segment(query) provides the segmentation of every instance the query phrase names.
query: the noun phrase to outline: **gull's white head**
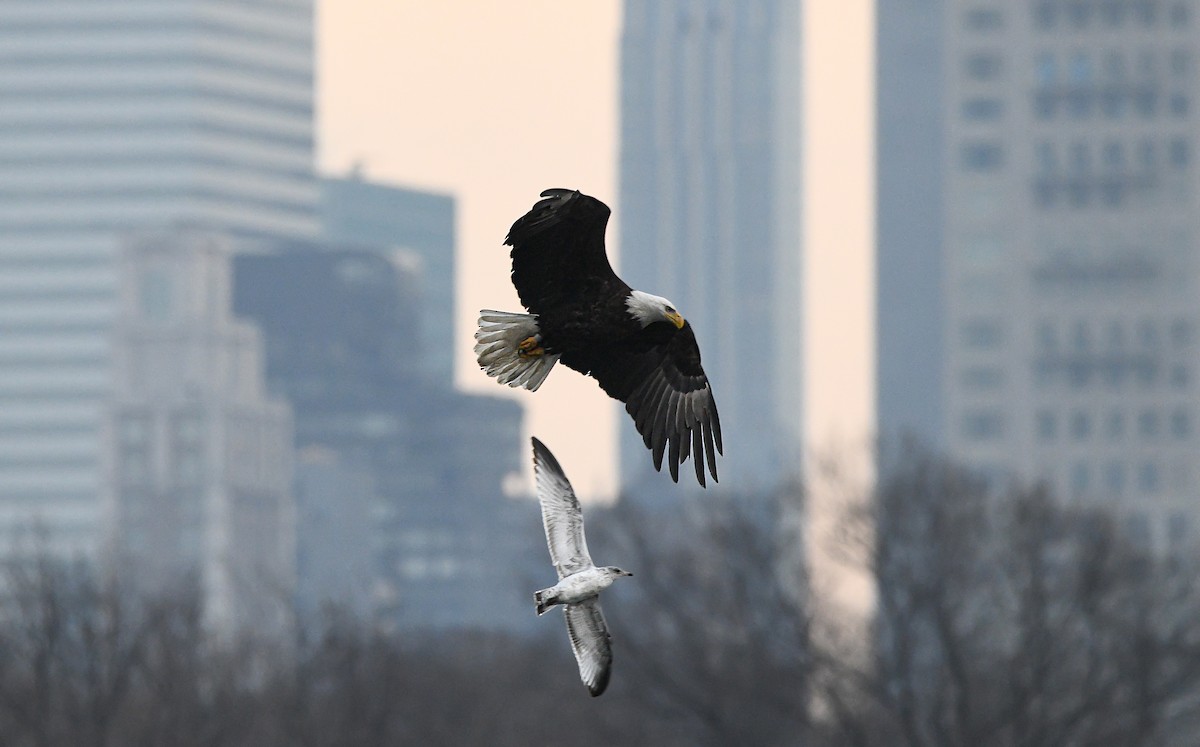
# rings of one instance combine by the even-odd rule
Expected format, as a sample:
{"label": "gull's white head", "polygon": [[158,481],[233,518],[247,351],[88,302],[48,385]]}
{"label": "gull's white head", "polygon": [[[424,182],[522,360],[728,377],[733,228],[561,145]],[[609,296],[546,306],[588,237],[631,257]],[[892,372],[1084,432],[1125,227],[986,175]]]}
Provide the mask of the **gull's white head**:
{"label": "gull's white head", "polygon": [[635,290],[634,289],[626,299],[627,310],[644,328],[656,322],[667,321],[678,329],[682,328],[685,322],[683,318],[670,301],[662,297]]}

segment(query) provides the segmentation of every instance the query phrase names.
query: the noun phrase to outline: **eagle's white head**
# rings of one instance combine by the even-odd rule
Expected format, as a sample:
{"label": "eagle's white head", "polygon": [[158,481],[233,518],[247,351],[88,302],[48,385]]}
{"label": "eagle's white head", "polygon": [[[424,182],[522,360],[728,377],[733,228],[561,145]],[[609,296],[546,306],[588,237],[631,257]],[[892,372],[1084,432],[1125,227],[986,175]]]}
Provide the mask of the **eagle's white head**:
{"label": "eagle's white head", "polygon": [[685,323],[684,319],[669,300],[634,289],[626,299],[626,306],[628,311],[644,328],[655,322],[666,321],[674,325],[677,329],[683,327]]}

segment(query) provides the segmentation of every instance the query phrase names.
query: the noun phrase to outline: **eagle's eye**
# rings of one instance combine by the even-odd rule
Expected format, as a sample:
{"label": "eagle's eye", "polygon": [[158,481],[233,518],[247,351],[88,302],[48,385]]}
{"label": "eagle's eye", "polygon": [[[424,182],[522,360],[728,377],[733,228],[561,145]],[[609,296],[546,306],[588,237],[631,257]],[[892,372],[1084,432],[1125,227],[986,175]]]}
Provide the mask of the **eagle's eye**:
{"label": "eagle's eye", "polygon": [[668,314],[672,314],[676,313],[676,309],[669,305],[665,307],[665,312]]}

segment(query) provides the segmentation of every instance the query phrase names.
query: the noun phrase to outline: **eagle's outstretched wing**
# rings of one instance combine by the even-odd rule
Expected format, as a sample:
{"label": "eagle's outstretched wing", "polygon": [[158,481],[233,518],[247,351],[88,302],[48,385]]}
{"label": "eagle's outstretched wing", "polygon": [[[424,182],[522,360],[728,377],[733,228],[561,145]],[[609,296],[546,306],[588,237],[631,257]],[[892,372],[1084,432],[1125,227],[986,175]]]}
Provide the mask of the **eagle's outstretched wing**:
{"label": "eagle's outstretched wing", "polygon": [[541,314],[547,309],[612,292],[613,285],[624,286],[611,267],[605,250],[605,231],[611,211],[602,201],[573,190],[549,189],[541,193],[542,199],[511,227],[504,243],[512,246],[512,280],[523,305],[533,314]]}
{"label": "eagle's outstretched wing", "polygon": [[664,453],[673,480],[678,482],[679,467],[691,454],[694,458],[696,476],[701,486],[705,485],[704,463],[717,481],[716,455],[723,452],[720,422],[709,382],[700,363],[699,349],[690,325],[685,325],[676,335],[644,352],[607,351],[606,355],[593,361],[591,374],[608,394],[624,403],[647,447],[652,450],[655,468],[661,470]]}

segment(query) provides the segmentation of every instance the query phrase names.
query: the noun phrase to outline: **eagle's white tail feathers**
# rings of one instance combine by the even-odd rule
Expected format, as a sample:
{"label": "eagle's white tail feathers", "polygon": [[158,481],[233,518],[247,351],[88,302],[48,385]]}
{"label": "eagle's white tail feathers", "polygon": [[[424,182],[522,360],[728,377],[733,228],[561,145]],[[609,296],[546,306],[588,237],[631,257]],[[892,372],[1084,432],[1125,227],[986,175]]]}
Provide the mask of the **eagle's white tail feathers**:
{"label": "eagle's white tail feathers", "polygon": [[478,323],[475,351],[479,365],[488,375],[511,387],[522,387],[535,392],[544,381],[559,358],[557,354],[544,354],[522,357],[518,346],[523,340],[540,334],[535,315],[488,310],[482,310]]}

